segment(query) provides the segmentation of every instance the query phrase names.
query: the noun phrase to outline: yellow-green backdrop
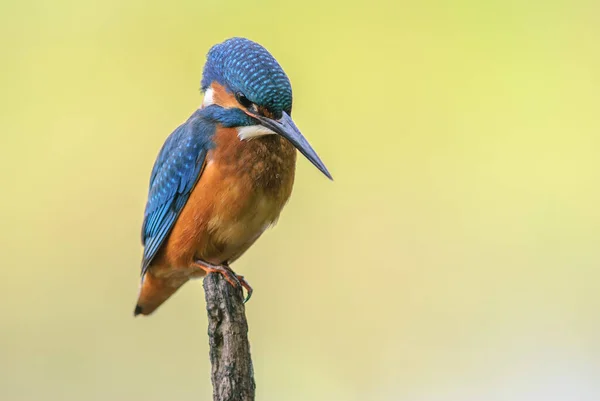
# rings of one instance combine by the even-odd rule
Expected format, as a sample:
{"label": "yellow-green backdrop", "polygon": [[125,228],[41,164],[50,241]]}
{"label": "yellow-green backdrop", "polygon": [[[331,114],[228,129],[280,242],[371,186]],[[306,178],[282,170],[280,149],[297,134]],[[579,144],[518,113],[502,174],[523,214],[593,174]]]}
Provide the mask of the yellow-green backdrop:
{"label": "yellow-green backdrop", "polygon": [[294,84],[294,118],[337,179],[330,183],[302,157],[299,162],[295,191],[276,228],[268,232],[235,266],[255,286],[255,296],[247,306],[259,401],[600,400],[600,160],[600,3],[596,1],[296,1],[0,0],[0,222],[0,400],[209,400],[211,394],[203,292],[199,281],[189,284],[150,318],[133,318],[141,252],[139,234],[150,169],[164,138],[200,104],[199,81],[205,55],[211,45],[233,36],[246,36],[266,46],[282,64]]}

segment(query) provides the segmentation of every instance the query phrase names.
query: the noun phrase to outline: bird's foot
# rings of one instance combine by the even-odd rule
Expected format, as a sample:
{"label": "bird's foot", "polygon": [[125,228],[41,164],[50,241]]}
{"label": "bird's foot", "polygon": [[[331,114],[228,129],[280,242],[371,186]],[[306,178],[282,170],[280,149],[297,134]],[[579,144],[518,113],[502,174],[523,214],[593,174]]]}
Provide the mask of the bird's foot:
{"label": "bird's foot", "polygon": [[239,286],[241,286],[246,289],[247,293],[244,303],[248,302],[252,296],[253,290],[252,288],[242,275],[238,275],[231,269],[227,263],[220,265],[214,265],[200,260],[196,260],[195,265],[203,270],[208,274],[213,272],[222,274],[226,281],[231,285],[236,288]]}

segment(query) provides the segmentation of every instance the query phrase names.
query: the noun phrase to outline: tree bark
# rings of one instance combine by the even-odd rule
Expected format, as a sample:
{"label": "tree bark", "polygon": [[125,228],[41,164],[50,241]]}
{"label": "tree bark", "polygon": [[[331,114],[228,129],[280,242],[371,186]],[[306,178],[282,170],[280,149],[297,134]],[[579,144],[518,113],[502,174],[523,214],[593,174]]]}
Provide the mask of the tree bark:
{"label": "tree bark", "polygon": [[210,359],[212,366],[211,377],[213,388],[213,401],[255,401],[255,384],[249,343],[247,334],[248,328],[243,300],[243,293],[241,288],[235,288],[227,282],[220,273],[210,273],[204,279],[204,286],[208,317],[208,330],[210,350]]}

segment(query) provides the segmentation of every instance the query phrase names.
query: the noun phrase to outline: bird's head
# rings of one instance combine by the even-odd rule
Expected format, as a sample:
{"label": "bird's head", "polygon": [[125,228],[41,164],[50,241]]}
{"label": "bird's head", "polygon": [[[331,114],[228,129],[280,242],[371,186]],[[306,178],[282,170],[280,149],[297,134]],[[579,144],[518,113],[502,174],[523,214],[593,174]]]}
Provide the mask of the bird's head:
{"label": "bird's head", "polygon": [[292,103],[292,89],[289,79],[275,58],[261,45],[244,38],[232,38],[212,47],[207,56],[201,84],[204,95],[203,107],[217,105],[228,112],[221,115],[221,122],[230,127],[237,127],[239,140],[247,140],[264,135],[277,134],[285,138],[291,143],[326,176],[331,179],[331,175],[316,153],[291,119]]}

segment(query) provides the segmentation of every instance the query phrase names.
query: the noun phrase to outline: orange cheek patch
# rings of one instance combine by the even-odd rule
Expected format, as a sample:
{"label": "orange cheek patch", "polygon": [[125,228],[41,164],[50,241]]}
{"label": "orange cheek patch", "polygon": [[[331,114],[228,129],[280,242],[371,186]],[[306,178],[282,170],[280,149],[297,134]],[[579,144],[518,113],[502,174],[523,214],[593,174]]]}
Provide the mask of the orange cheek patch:
{"label": "orange cheek patch", "polygon": [[211,86],[213,90],[213,103],[225,108],[241,108],[233,93],[229,92],[221,85],[215,82],[213,82]]}

